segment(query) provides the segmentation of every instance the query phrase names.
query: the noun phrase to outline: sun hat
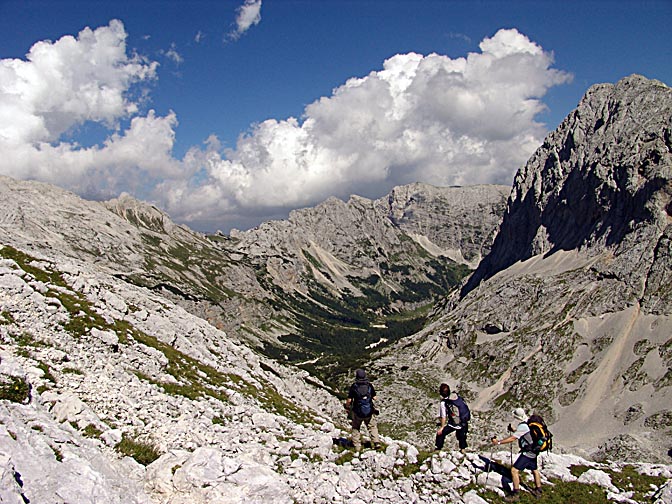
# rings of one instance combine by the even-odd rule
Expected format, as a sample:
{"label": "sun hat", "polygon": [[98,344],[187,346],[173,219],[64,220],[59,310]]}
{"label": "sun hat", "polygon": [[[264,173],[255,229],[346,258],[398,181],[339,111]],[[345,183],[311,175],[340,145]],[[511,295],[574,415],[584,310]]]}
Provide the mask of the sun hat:
{"label": "sun hat", "polygon": [[525,410],[522,408],[516,408],[512,413],[514,418],[522,422],[526,421],[527,420],[527,416]]}
{"label": "sun hat", "polygon": [[356,379],[362,380],[366,378],[366,374],[364,369],[357,369],[355,375]]}

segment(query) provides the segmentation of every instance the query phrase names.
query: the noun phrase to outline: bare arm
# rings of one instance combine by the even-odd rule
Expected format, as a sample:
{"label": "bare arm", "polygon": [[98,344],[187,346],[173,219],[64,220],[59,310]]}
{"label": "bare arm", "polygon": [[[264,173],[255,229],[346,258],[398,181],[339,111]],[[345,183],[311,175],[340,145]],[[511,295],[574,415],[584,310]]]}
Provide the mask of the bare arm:
{"label": "bare arm", "polygon": [[517,438],[513,435],[508,436],[508,437],[501,440],[497,440],[494,436],[491,441],[492,441],[492,444],[496,445],[512,443],[512,442],[517,441]]}
{"label": "bare arm", "polygon": [[447,416],[448,412],[446,410],[446,415],[444,416],[440,416],[439,418],[440,422],[440,426],[437,431],[437,435],[441,435],[443,430],[447,423]]}

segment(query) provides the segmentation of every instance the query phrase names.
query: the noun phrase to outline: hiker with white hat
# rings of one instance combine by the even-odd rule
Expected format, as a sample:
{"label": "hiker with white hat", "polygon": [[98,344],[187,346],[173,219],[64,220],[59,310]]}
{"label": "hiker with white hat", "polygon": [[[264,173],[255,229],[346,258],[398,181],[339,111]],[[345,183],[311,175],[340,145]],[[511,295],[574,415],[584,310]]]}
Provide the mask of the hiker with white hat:
{"label": "hiker with white hat", "polygon": [[527,422],[528,417],[524,409],[519,407],[512,411],[513,417],[519,422],[517,427],[509,437],[499,440],[494,436],[491,441],[495,445],[507,444],[518,441],[521,448],[521,452],[511,469],[513,485],[513,490],[512,494],[506,497],[506,501],[517,501],[519,498],[520,486],[520,471],[527,469],[531,470],[534,476],[535,488],[533,492],[535,496],[540,497],[542,492],[541,485],[541,479],[537,464],[537,453],[524,448],[533,444],[529,426]]}

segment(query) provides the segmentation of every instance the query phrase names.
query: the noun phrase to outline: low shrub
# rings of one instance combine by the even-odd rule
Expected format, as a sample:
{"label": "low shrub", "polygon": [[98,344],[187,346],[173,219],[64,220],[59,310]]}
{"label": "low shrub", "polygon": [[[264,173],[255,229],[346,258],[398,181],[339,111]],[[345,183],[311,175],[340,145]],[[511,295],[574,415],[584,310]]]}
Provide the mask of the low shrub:
{"label": "low shrub", "polygon": [[119,452],[134,459],[139,463],[146,466],[158,459],[161,455],[155,446],[149,443],[136,440],[126,435],[123,435],[122,439],[115,447]]}
{"label": "low shrub", "polygon": [[31,385],[23,378],[12,376],[8,376],[4,377],[0,377],[0,400],[10,400],[8,401],[24,404],[30,403]]}

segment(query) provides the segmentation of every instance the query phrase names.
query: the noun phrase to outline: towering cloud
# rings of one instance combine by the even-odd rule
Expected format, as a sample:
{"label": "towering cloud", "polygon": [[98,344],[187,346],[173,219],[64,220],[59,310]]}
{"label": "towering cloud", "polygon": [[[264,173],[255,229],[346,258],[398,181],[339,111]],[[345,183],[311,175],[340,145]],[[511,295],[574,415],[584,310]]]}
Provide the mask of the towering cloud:
{"label": "towering cloud", "polygon": [[[267,120],[255,126],[252,133],[240,137],[235,149],[222,154],[214,141],[204,150],[193,149],[185,161],[200,177],[197,185],[186,180],[166,181],[159,194],[169,195],[165,203],[172,213],[186,219],[206,220],[229,207],[243,212],[266,207],[270,210],[313,204],[331,195],[346,197],[352,193],[373,196],[381,195],[394,185],[417,181],[441,185],[461,185],[479,183],[510,183],[515,170],[523,164],[541,141],[546,129],[534,117],[545,108],[541,99],[549,88],[567,81],[570,75],[552,68],[552,56],[515,29],[500,31],[480,43],[481,52],[456,59],[441,55],[399,54],[385,61],[382,69],[361,78],[352,78],[333,92],[309,105],[301,119]],[[188,202],[195,194],[203,204],[196,213]]]}
{"label": "towering cloud", "polygon": [[[107,25],[93,30],[86,28],[75,37],[65,36],[53,43],[46,41],[36,43],[30,50],[25,60],[9,59],[0,60],[0,173],[20,178],[33,178],[60,184],[83,193],[116,192],[126,186],[125,178],[143,178],[155,171],[164,175],[172,172],[177,163],[170,156],[174,135],[172,130],[177,121],[174,115],[158,119],[152,111],[145,117],[138,116],[139,104],[128,96],[131,85],[156,78],[156,63],[148,62],[137,56],[129,57],[126,53],[126,33],[121,22],[114,20]],[[130,117],[134,117],[127,131],[112,134],[102,146],[83,148],[77,144],[60,141],[63,136],[90,121],[103,124],[111,130],[118,130],[120,121]]]}

